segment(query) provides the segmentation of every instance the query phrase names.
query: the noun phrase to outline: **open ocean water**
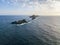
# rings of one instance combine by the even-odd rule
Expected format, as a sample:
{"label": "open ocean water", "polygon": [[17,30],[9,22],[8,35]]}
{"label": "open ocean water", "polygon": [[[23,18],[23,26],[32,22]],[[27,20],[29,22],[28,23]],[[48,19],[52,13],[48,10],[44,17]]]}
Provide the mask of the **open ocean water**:
{"label": "open ocean water", "polygon": [[24,19],[28,19],[29,20],[28,16],[0,16],[0,45],[60,45],[60,16],[42,16],[38,17],[34,20],[29,23],[22,25],[17,26],[12,24],[9,24],[13,21]]}

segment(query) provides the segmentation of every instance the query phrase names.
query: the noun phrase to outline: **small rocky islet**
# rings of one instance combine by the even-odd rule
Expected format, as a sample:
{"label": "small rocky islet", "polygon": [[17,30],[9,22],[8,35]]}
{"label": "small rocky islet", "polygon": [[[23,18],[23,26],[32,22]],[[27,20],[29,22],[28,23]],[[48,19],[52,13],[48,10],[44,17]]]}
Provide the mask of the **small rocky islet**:
{"label": "small rocky islet", "polygon": [[[11,22],[11,24],[20,24],[27,23],[29,22],[25,20],[27,19],[24,19],[20,20]],[[33,15],[28,17],[31,18],[33,20],[37,17],[39,16],[37,15]]]}

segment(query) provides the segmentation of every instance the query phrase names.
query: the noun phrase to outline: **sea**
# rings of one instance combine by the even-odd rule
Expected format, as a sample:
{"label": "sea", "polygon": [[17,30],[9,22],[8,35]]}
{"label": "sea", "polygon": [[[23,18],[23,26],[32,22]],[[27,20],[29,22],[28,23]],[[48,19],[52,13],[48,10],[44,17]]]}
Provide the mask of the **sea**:
{"label": "sea", "polygon": [[[23,15],[18,16],[16,15],[0,15],[0,45],[60,45],[60,16],[40,16],[33,20],[30,19],[29,16]],[[27,23],[23,25],[19,25],[18,23],[18,25],[14,24],[11,24],[11,22],[19,20],[23,20],[22,19],[30,20],[30,23]]]}

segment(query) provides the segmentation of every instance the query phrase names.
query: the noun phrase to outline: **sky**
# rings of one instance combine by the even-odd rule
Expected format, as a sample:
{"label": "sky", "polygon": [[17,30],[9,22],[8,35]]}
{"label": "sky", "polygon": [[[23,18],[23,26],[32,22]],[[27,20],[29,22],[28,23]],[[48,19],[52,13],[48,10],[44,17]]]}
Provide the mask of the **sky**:
{"label": "sky", "polygon": [[0,0],[0,15],[30,15],[34,14],[39,15],[60,15],[60,0]]}

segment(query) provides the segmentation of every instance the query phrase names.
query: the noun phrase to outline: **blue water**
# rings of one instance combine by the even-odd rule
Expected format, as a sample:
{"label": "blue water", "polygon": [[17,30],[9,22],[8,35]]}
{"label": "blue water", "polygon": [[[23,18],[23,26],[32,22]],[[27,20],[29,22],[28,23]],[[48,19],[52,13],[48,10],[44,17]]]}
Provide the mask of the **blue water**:
{"label": "blue water", "polygon": [[20,25],[18,26],[11,24],[9,24],[13,21],[24,19],[30,20],[29,19],[29,17],[27,16],[0,16],[0,45],[60,45],[60,16],[42,16],[38,17],[34,20],[31,21],[31,22],[24,25]]}

